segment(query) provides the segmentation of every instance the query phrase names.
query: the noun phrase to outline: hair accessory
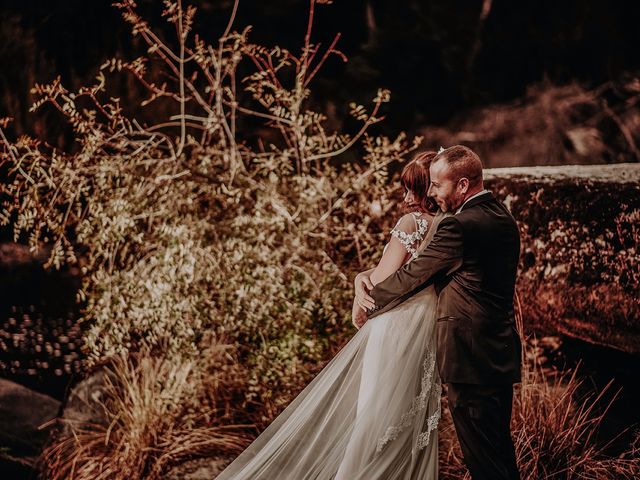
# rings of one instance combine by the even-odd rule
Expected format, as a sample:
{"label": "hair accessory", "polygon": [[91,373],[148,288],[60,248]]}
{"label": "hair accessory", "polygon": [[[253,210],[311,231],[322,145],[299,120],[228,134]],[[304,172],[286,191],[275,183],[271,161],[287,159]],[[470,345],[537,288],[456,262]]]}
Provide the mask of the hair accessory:
{"label": "hair accessory", "polygon": [[445,149],[441,146],[437,153],[439,154],[443,152],[444,152]]}

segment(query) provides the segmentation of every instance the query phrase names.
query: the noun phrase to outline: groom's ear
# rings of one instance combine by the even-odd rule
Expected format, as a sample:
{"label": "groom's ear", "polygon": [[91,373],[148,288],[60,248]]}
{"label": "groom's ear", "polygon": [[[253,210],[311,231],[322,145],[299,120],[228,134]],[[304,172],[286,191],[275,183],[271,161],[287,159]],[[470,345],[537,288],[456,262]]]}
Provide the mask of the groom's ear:
{"label": "groom's ear", "polygon": [[469,179],[465,177],[463,177],[459,180],[458,185],[458,189],[459,187],[460,191],[462,194],[466,194],[468,190],[469,186]]}

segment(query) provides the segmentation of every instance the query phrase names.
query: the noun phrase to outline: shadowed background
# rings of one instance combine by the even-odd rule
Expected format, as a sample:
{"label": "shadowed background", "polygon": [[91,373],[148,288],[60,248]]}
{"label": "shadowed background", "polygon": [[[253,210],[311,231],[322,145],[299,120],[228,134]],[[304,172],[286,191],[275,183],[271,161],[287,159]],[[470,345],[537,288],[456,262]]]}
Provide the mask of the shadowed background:
{"label": "shadowed background", "polygon": [[[634,2],[591,0],[516,2],[504,0],[408,1],[354,0],[334,2],[329,8],[317,9],[313,37],[327,46],[338,32],[342,34],[337,46],[350,58],[348,64],[333,56],[313,82],[313,97],[337,128],[353,129],[344,110],[349,101],[363,103],[372,99],[378,87],[390,88],[393,101],[385,107],[386,121],[373,131],[388,133],[404,130],[411,134],[424,134],[426,145],[448,145],[462,141],[478,151],[488,167],[497,166],[638,161],[638,71],[640,58],[634,51],[640,43],[640,4]],[[14,116],[13,133],[38,133],[55,145],[71,148],[69,131],[65,132],[54,112],[37,118],[27,114],[32,101],[28,89],[36,82],[47,83],[60,74],[65,85],[74,88],[91,80],[102,62],[113,55],[129,60],[143,52],[142,45],[128,34],[128,28],[109,1],[45,0],[1,1],[0,6],[0,116]],[[294,50],[300,48],[306,25],[308,2],[296,0],[255,1],[240,1],[235,28],[254,25],[249,38],[264,45],[279,45]],[[195,29],[205,40],[215,42],[225,27],[233,4],[230,0],[198,1]],[[124,106],[137,104],[136,99],[143,92],[132,79],[122,83],[120,91]],[[161,13],[162,2],[138,1],[145,12]],[[171,25],[159,21],[157,26],[172,45]],[[144,114],[153,119],[155,105],[146,106]]]}

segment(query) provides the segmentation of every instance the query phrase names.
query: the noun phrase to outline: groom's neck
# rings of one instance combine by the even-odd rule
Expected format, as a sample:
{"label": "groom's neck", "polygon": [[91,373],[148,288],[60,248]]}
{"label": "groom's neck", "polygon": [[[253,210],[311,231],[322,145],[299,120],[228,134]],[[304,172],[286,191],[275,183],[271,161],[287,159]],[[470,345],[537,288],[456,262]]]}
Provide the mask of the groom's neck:
{"label": "groom's neck", "polygon": [[469,190],[463,199],[460,205],[464,204],[464,202],[473,196],[480,192],[484,190],[484,186],[485,185],[481,184]]}

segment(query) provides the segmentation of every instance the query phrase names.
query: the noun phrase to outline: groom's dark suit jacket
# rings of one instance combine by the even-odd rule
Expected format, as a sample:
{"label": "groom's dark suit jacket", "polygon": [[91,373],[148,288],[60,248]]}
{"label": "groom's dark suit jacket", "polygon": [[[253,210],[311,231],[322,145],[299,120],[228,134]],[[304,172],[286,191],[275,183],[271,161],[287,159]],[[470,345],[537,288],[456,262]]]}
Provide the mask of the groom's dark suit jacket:
{"label": "groom's dark suit jacket", "polygon": [[489,191],[468,201],[459,213],[443,218],[431,242],[417,257],[372,289],[370,293],[376,304],[367,317],[372,318],[396,306],[433,282],[438,294],[436,330],[438,367],[442,382],[493,385],[520,382],[520,363],[521,346],[514,320],[514,296],[516,273],[520,250],[520,240],[516,222],[507,209]]}

